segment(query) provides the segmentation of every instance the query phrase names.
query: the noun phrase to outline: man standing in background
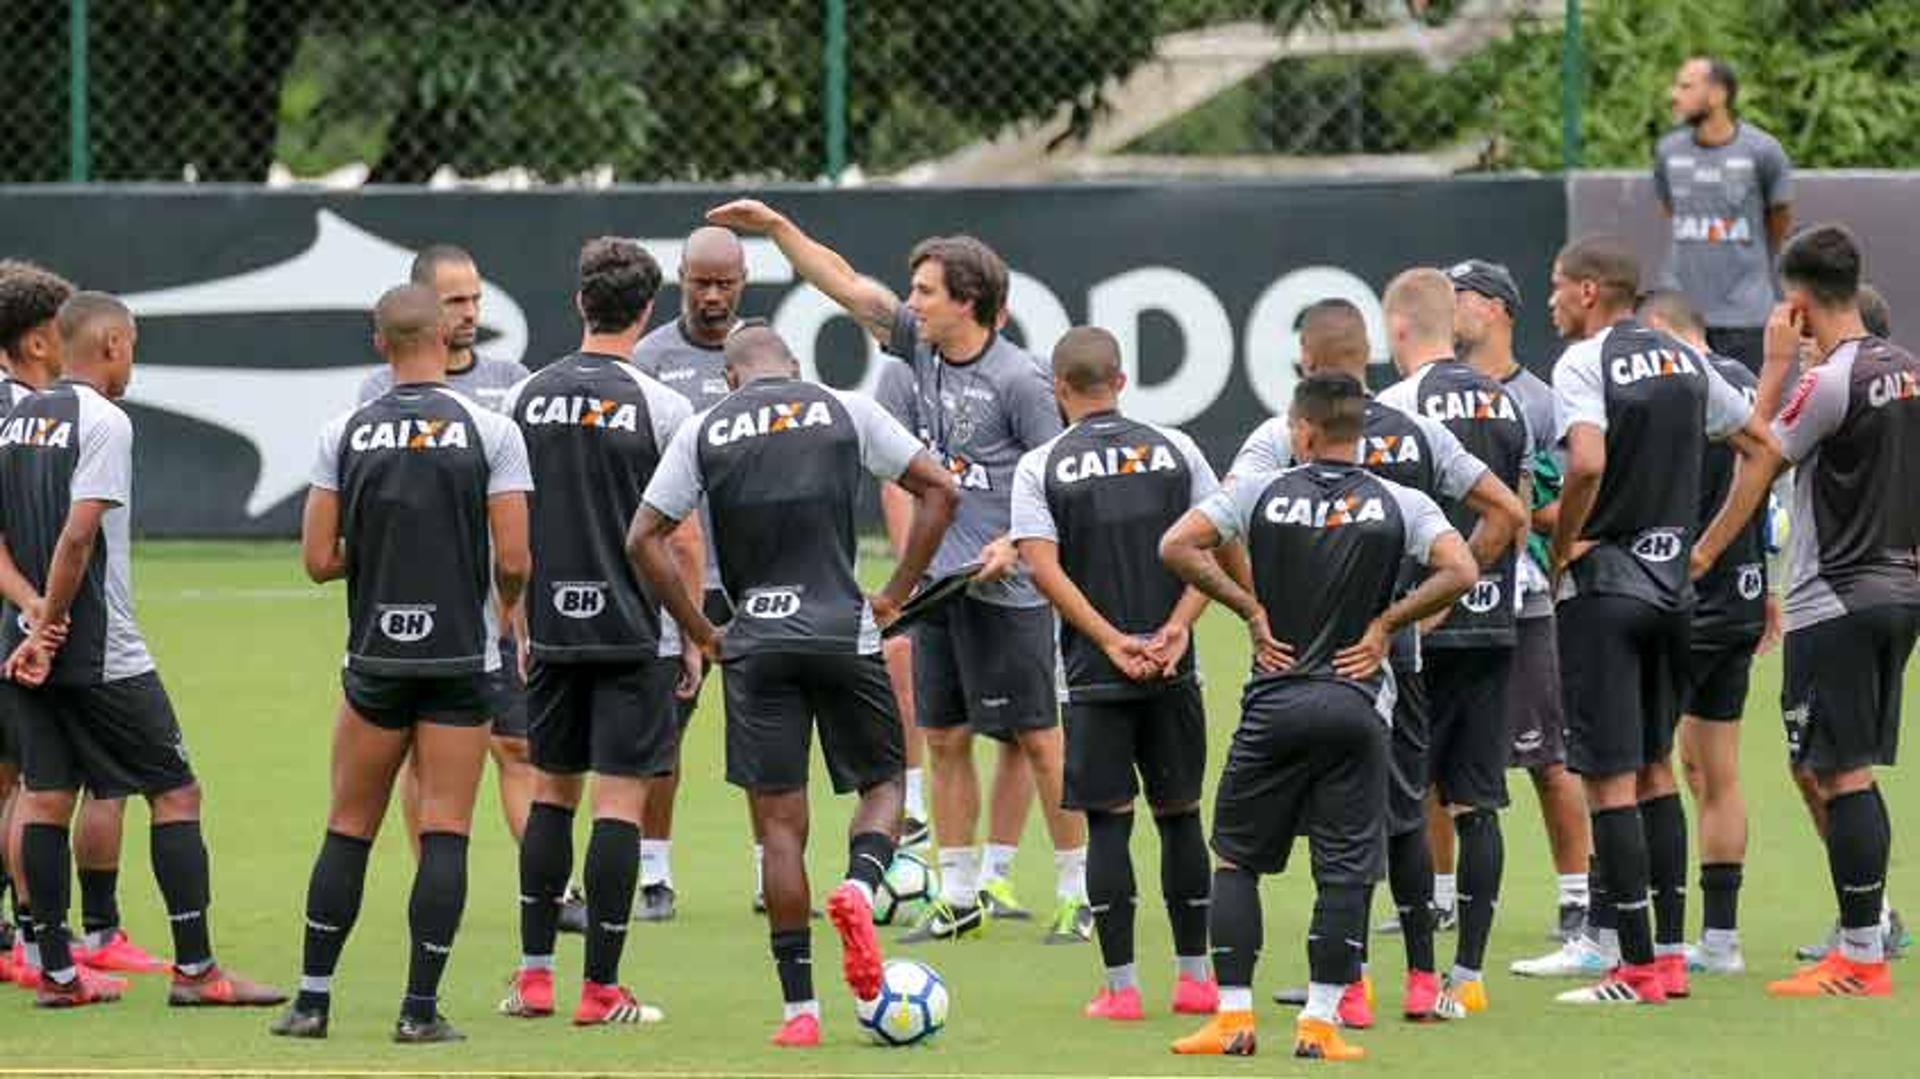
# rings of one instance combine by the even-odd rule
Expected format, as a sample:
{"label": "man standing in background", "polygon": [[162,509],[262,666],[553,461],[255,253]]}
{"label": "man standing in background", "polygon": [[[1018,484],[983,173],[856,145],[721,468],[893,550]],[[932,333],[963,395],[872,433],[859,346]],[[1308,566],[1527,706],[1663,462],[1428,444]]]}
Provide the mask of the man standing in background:
{"label": "man standing in background", "polygon": [[1707,325],[1707,341],[1713,352],[1736,358],[1757,374],[1763,358],[1764,327],[1776,296],[1771,264],[1791,228],[1791,164],[1776,139],[1734,114],[1738,85],[1734,70],[1721,59],[1696,55],[1680,67],[1669,97],[1674,119],[1682,125],[1663,137],[1656,146],[1653,175],[1656,193],[1672,227],[1665,279],[1695,302]]}

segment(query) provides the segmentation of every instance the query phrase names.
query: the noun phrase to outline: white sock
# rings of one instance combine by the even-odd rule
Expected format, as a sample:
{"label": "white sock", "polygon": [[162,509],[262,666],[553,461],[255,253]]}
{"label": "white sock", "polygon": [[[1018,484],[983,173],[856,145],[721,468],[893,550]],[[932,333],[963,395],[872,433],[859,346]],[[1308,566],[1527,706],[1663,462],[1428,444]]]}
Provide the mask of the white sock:
{"label": "white sock", "polygon": [[1436,908],[1442,910],[1452,910],[1456,904],[1456,875],[1452,873],[1435,873],[1434,878],[1434,890],[1433,903]]}
{"label": "white sock", "polygon": [[1620,956],[1620,943],[1617,929],[1597,929],[1595,933],[1595,942],[1607,957],[1617,963]]}
{"label": "white sock", "polygon": [[1840,950],[1844,958],[1857,963],[1878,963],[1884,961],[1884,932],[1878,924],[1861,928],[1842,927],[1840,941]]}
{"label": "white sock", "polygon": [[981,883],[1009,878],[1013,869],[1018,850],[1017,844],[1001,844],[989,842],[982,846],[982,866],[980,876]]}
{"label": "white sock", "polygon": [[193,963],[176,964],[176,971],[187,978],[197,978],[204,974],[215,966],[214,961],[210,958]]}
{"label": "white sock", "polygon": [[1106,979],[1109,990],[1116,992],[1127,989],[1138,988],[1137,969],[1136,964],[1130,963],[1120,966],[1106,968]]}
{"label": "white sock", "polygon": [[1452,967],[1448,976],[1449,981],[1457,984],[1482,980],[1482,975],[1480,971],[1464,967],[1456,963]]}
{"label": "white sock", "polygon": [[523,954],[520,965],[522,970],[552,970],[554,966],[554,958],[551,954],[540,956]]}
{"label": "white sock", "polygon": [[1054,854],[1056,867],[1057,897],[1063,900],[1079,902],[1086,902],[1086,880],[1087,846],[1058,850]]}
{"label": "white sock", "polygon": [[762,844],[756,843],[753,847],[754,875],[754,895],[759,896],[764,896],[764,848]]}
{"label": "white sock", "polygon": [[1308,988],[1308,1000],[1301,1014],[1302,1018],[1319,1020],[1331,1023],[1337,1021],[1337,1011],[1339,1003],[1345,991],[1346,986],[1310,982]]}
{"label": "white sock", "polygon": [[72,982],[77,976],[76,966],[70,965],[58,971],[49,971],[43,970],[43,978],[56,984],[66,985]]}
{"label": "white sock", "polygon": [[1685,944],[1662,944],[1656,943],[1655,948],[1656,957],[1672,955],[1685,955]]}
{"label": "white sock", "polygon": [[671,853],[672,840],[660,839],[641,839],[640,844],[640,886],[644,887],[659,884],[672,886]]}
{"label": "white sock", "polygon": [[[1219,992],[1219,1001],[1217,1011],[1221,1013],[1238,1012],[1250,1012],[1253,1006],[1252,991],[1249,986],[1230,987],[1222,986]],[[1336,990],[1336,1002],[1339,995]]]}
{"label": "white sock", "polygon": [[1207,956],[1176,956],[1177,973],[1181,976],[1195,980],[1204,981],[1209,979],[1211,975]]}
{"label": "white sock", "polygon": [[37,969],[42,968],[43,962],[38,942],[23,942],[26,961],[30,967]]}
{"label": "white sock", "polygon": [[1559,902],[1561,906],[1577,905],[1584,908],[1589,906],[1589,890],[1588,875],[1584,873],[1558,874]]}
{"label": "white sock", "polygon": [[1703,945],[1706,950],[1718,953],[1730,953],[1739,949],[1739,934],[1737,929],[1716,929],[1710,928],[1703,931]]}
{"label": "white sock", "polygon": [[920,768],[908,768],[905,772],[905,800],[904,809],[905,815],[919,821],[927,820],[927,809],[925,795],[924,770]]}
{"label": "white sock", "polygon": [[114,935],[118,932],[117,928],[109,928],[101,930],[86,932],[83,939],[85,947],[91,950],[97,950],[106,946]]}
{"label": "white sock", "polygon": [[811,1015],[818,1018],[820,1014],[820,1007],[817,999],[810,999],[805,1001],[784,1003],[783,1008],[784,1020],[791,1020],[800,1015]]}
{"label": "white sock", "polygon": [[312,976],[302,975],[299,980],[299,991],[305,993],[330,995],[332,977],[328,976]]}
{"label": "white sock", "polygon": [[942,900],[959,910],[977,905],[981,871],[980,850],[972,847],[948,848],[939,848],[938,857]]}

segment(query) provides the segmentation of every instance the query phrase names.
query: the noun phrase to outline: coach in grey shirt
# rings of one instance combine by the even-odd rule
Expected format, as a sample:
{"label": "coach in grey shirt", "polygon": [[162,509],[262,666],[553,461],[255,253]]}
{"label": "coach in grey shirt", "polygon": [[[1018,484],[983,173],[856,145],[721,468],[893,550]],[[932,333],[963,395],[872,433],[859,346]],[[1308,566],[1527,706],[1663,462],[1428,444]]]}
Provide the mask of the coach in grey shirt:
{"label": "coach in grey shirt", "polygon": [[[475,350],[478,332],[482,280],[472,256],[462,248],[438,243],[425,248],[414,258],[409,275],[412,283],[431,287],[440,298],[443,313],[450,322],[448,386],[491,410],[498,411],[507,392],[530,373],[521,363],[480,358]],[[364,379],[357,394],[357,404],[366,404],[385,394],[394,385],[391,371],[384,366]]]}
{"label": "coach in grey shirt", "polygon": [[1791,164],[1775,138],[1733,114],[1738,86],[1734,71],[1721,59],[1694,56],[1679,68],[1670,97],[1673,117],[1683,125],[1662,138],[1656,148],[1653,175],[1656,191],[1672,228],[1664,282],[1687,295],[1704,316],[1711,350],[1738,359],[1757,374],[1763,358],[1763,327],[1778,295],[1771,265],[1790,228]]}

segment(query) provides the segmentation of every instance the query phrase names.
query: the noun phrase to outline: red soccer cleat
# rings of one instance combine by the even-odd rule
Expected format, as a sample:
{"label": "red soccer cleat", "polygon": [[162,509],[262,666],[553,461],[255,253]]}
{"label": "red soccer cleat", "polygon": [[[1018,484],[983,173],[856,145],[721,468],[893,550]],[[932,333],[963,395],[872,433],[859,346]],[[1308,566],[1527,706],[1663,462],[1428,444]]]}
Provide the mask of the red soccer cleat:
{"label": "red soccer cleat", "polygon": [[64,984],[56,982],[49,978],[40,978],[35,1001],[36,1006],[44,1008],[72,1008],[118,1001],[129,985],[126,980],[96,972],[85,966],[76,965],[74,977]]}
{"label": "red soccer cleat", "polygon": [[883,977],[883,958],[874,925],[871,904],[864,891],[855,882],[847,881],[836,887],[827,900],[827,915],[840,935],[843,951],[843,970],[846,981],[858,1001],[872,1000],[880,994]]}
{"label": "red soccer cleat", "polygon": [[1182,975],[1177,979],[1172,1002],[1172,1011],[1177,1014],[1210,1015],[1217,1011],[1219,999],[1218,983],[1212,979],[1197,979]]}
{"label": "red soccer cleat", "polygon": [[1083,1013],[1086,1017],[1119,1021],[1138,1021],[1144,1019],[1144,1010],[1140,991],[1136,986],[1118,990],[1104,988],[1084,1007]]}
{"label": "red soccer cleat", "polygon": [[1436,973],[1428,971],[1410,970],[1406,979],[1403,1012],[1408,1020],[1418,1022],[1431,1022],[1443,1018],[1437,1011],[1439,992],[1439,981]]}
{"label": "red soccer cleat", "polygon": [[1656,956],[1654,966],[1660,977],[1667,999],[1683,999],[1690,996],[1690,987],[1686,956],[1683,952]]}
{"label": "red soccer cleat", "polygon": [[116,929],[102,946],[94,949],[76,945],[72,950],[73,960],[99,971],[122,973],[162,973],[172,970],[172,963],[153,955],[133,942],[123,930]]}
{"label": "red soccer cleat", "polygon": [[1362,1030],[1371,1028],[1374,1022],[1373,1009],[1368,998],[1366,978],[1347,985],[1336,1010],[1341,1026],[1349,1029]]}
{"label": "red soccer cleat", "polygon": [[1875,963],[1865,963],[1848,960],[1836,950],[1818,962],[1797,971],[1790,977],[1769,983],[1766,990],[1770,996],[1794,998],[1825,996],[1891,996],[1893,991],[1889,965],[1885,960]]}
{"label": "red soccer cleat", "polygon": [[500,1004],[498,1009],[502,1015],[521,1018],[538,1018],[551,1016],[555,1010],[553,976],[551,969],[522,968],[510,980],[510,993]]}
{"label": "red soccer cleat", "polygon": [[626,1024],[649,1024],[661,1022],[665,1017],[662,1010],[653,1006],[640,1003],[631,991],[623,986],[584,982],[580,1001],[572,1018],[575,1026]]}
{"label": "red soccer cleat", "polygon": [[288,994],[278,988],[227,972],[216,965],[198,975],[190,976],[175,970],[169,992],[168,1004],[173,1007],[223,1006],[228,1007],[265,1007],[287,1002]]}
{"label": "red soccer cleat", "polygon": [[811,1048],[818,1047],[822,1041],[818,1017],[809,1013],[803,1013],[786,1020],[770,1041],[774,1046],[784,1048]]}

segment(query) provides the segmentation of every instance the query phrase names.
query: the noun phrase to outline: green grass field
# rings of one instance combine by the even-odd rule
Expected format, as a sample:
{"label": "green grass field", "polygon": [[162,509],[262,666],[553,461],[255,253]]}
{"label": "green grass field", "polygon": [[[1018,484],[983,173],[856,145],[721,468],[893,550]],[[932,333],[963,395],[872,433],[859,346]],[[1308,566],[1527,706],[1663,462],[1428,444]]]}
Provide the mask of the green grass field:
{"label": "green grass field", "polygon": [[[286,1043],[265,1034],[266,1013],[167,1013],[162,979],[144,978],[121,1005],[69,1014],[36,1014],[26,993],[0,989],[0,1074],[127,1071],[275,1074],[1016,1075],[1299,1075],[1311,1069],[1287,1055],[1290,1014],[1262,1005],[1265,1050],[1253,1061],[1173,1058],[1166,1044],[1193,1024],[1160,1012],[1137,1026],[1094,1025],[1078,1014],[1100,975],[1094,947],[1042,948],[1037,924],[997,924],[984,940],[918,950],[946,976],[955,998],[951,1025],[932,1047],[890,1051],[868,1045],[853,1023],[830,927],[815,933],[827,1046],[809,1054],[766,1047],[780,1009],[762,922],[748,910],[751,864],[742,798],[722,782],[719,694],[710,691],[690,733],[675,855],[680,920],[632,930],[624,972],[641,994],[668,1009],[669,1022],[655,1028],[576,1031],[558,1019],[535,1024],[496,1017],[493,1008],[518,955],[515,857],[489,788],[476,826],[469,907],[445,987],[444,1008],[472,1037],[454,1048],[400,1048],[387,1042],[403,979],[408,852],[393,830],[379,843],[361,919],[337,979],[333,1037],[324,1043]],[[1920,989],[1907,985],[1893,1001],[1769,1001],[1762,983],[1791,969],[1790,947],[1823,931],[1833,913],[1825,863],[1783,772],[1774,660],[1761,665],[1746,742],[1753,833],[1742,912],[1750,974],[1697,982],[1694,999],[1654,1011],[1577,1010],[1550,1003],[1560,983],[1526,982],[1503,973],[1509,960],[1544,951],[1553,880],[1531,794],[1520,776],[1507,822],[1507,887],[1490,960],[1491,1012],[1460,1024],[1416,1028],[1392,1021],[1403,965],[1395,938],[1376,939],[1383,1025],[1357,1038],[1373,1056],[1350,1069],[1380,1075],[1901,1075],[1914,1068],[1908,1023],[1920,1023]],[[214,857],[216,946],[227,965],[289,985],[297,977],[304,883],[323,828],[329,738],[344,617],[343,591],[308,586],[290,544],[144,543],[137,552],[140,610],[207,790],[207,833]],[[1267,882],[1267,957],[1259,971],[1259,993],[1302,979],[1310,885],[1293,876]],[[1232,724],[1245,644],[1232,620],[1210,615],[1200,636],[1216,759]],[[1150,827],[1135,835],[1142,884],[1141,959],[1149,1000],[1162,1009],[1171,974]],[[135,937],[164,950],[166,925],[148,872],[143,807],[132,810],[122,881],[123,908]],[[812,863],[818,893],[842,870],[846,803],[819,798]],[[1036,813],[1015,880],[1031,906],[1048,906],[1054,873]],[[1900,836],[1920,826],[1902,777],[1887,782]],[[579,972],[579,938],[562,938],[561,977],[567,1004]],[[1920,897],[1903,844],[1895,848],[1895,897]],[[1450,958],[1452,936],[1440,937],[1441,962]]]}

